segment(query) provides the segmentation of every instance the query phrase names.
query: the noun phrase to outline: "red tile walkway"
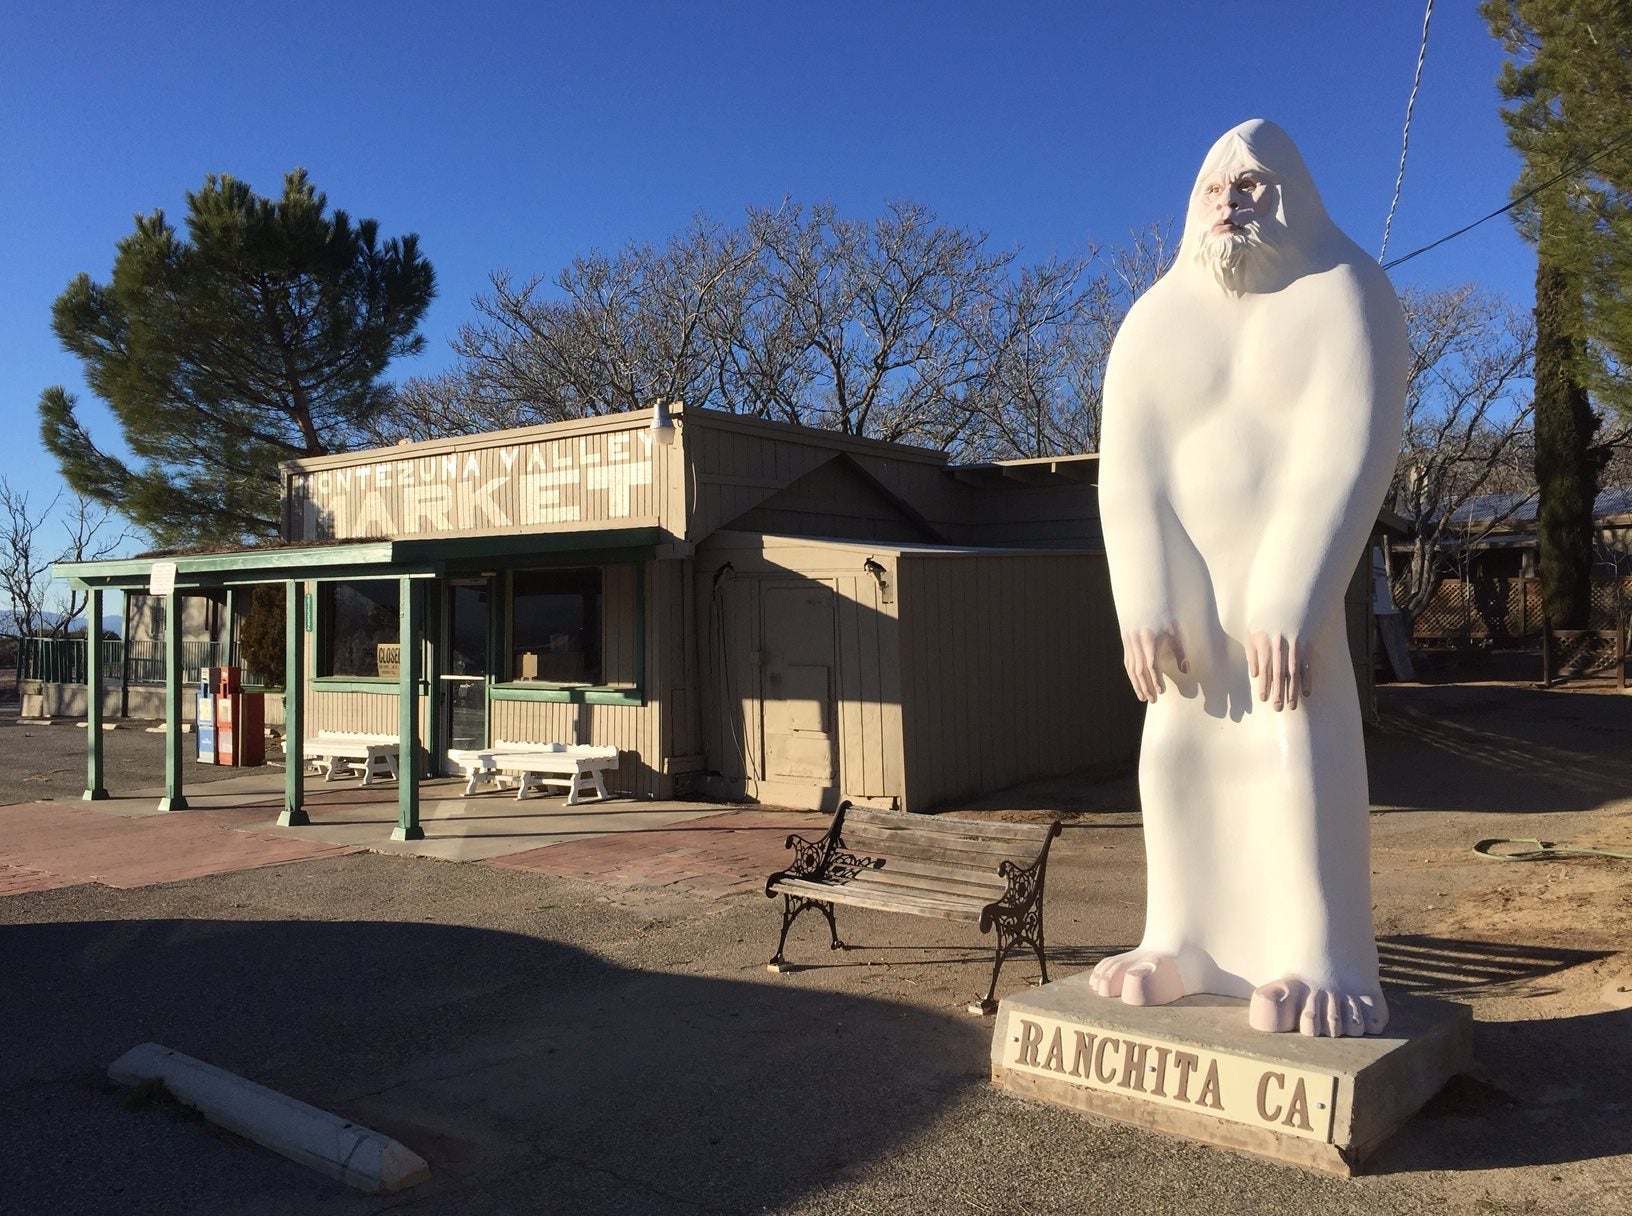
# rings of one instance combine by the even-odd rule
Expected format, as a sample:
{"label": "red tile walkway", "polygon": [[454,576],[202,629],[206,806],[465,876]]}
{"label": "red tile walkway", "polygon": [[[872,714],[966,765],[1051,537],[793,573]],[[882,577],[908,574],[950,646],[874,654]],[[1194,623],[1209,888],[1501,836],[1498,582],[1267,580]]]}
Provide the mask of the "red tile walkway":
{"label": "red tile walkway", "polygon": [[687,821],[665,829],[614,833],[540,848],[482,862],[487,865],[549,874],[614,886],[656,886],[716,897],[740,892],[761,891],[766,878],[792,860],[784,841],[791,831],[812,839],[822,835],[832,816],[794,811],[736,811]]}
{"label": "red tile walkway", "polygon": [[[39,802],[0,805],[0,897],[90,882],[130,888],[363,851],[358,847],[255,831],[276,803],[268,800],[226,810],[193,810],[176,814],[123,814],[105,805],[96,811],[75,803]],[[620,887],[651,886],[713,897],[761,890],[766,877],[792,859],[783,842],[791,831],[815,839],[825,830],[829,815],[772,809],[733,811],[684,821],[667,828],[618,832],[541,847],[478,863]],[[342,797],[330,810],[348,805]]]}
{"label": "red tile walkway", "polygon": [[356,852],[358,848],[231,829],[266,820],[266,807],[130,816],[63,803],[35,802],[0,807],[0,895],[47,890],[76,883],[97,882],[116,888],[130,888]]}

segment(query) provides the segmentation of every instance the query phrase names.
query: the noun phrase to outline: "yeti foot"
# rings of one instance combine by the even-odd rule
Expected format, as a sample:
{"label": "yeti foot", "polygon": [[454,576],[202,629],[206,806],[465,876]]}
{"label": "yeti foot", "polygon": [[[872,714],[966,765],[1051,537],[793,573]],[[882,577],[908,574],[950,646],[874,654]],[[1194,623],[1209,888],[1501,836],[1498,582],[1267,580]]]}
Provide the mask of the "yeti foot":
{"label": "yeti foot", "polygon": [[1098,995],[1108,998],[1119,998],[1129,1005],[1138,1006],[1164,1005],[1180,998],[1185,992],[1175,959],[1170,956],[1141,951],[1133,951],[1103,959],[1095,968],[1090,977],[1090,985]]}
{"label": "yeti foot", "polygon": [[1272,1033],[1296,1031],[1310,1037],[1339,1037],[1381,1033],[1388,1021],[1387,1005],[1380,991],[1352,995],[1331,986],[1314,986],[1292,976],[1258,986],[1251,997],[1248,1016],[1249,1025],[1256,1030]]}

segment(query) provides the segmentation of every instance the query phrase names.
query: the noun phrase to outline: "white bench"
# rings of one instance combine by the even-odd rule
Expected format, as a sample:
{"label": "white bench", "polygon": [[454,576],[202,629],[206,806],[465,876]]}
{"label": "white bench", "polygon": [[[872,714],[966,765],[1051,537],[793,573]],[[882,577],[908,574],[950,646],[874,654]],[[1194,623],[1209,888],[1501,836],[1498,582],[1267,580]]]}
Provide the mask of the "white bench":
{"label": "white bench", "polygon": [[464,797],[476,793],[479,784],[489,783],[498,785],[513,779],[517,784],[517,799],[525,798],[532,789],[548,786],[565,787],[567,805],[577,805],[583,795],[594,793],[598,801],[610,798],[602,774],[619,766],[618,748],[610,746],[582,746],[501,741],[486,749],[449,750],[449,761],[462,770],[467,778]]}
{"label": "white bench", "polygon": [[325,781],[352,775],[360,768],[362,772],[362,786],[370,785],[375,777],[398,778],[399,745],[397,736],[338,731],[323,731],[302,741],[304,763],[323,772]]}

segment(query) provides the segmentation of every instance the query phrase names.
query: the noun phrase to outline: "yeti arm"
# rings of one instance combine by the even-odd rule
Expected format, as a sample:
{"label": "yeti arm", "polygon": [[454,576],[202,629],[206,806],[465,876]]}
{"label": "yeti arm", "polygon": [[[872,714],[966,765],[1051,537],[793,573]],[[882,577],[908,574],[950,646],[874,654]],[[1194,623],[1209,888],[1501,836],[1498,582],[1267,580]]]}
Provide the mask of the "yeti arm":
{"label": "yeti arm", "polygon": [[1273,512],[1260,540],[1249,585],[1247,654],[1260,699],[1293,709],[1308,691],[1308,665],[1316,633],[1340,602],[1372,529],[1399,452],[1408,349],[1397,299],[1382,273],[1364,268],[1328,284],[1307,314],[1308,376],[1287,414],[1288,440]]}
{"label": "yeti arm", "polygon": [[1142,701],[1153,702],[1165,686],[1161,669],[1164,650],[1170,651],[1179,672],[1189,670],[1177,624],[1163,529],[1176,527],[1165,482],[1171,462],[1152,401],[1137,389],[1137,373],[1129,364],[1121,338],[1111,352],[1106,372],[1098,496],[1109,571],[1124,649],[1124,663],[1132,687]]}

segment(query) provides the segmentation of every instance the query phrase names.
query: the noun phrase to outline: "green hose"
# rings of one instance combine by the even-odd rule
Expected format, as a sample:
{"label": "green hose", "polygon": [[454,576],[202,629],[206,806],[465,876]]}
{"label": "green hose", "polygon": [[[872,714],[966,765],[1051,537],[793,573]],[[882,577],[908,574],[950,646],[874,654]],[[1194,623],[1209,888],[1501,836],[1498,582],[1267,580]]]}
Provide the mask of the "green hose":
{"label": "green hose", "polygon": [[[1505,862],[1544,859],[1568,855],[1605,857],[1632,861],[1632,853],[1582,847],[1530,838],[1503,839],[1494,838],[1480,841],[1472,848],[1475,852],[1489,858]],[[1495,846],[1533,844],[1536,849],[1518,852],[1499,853],[1494,851]]]}

